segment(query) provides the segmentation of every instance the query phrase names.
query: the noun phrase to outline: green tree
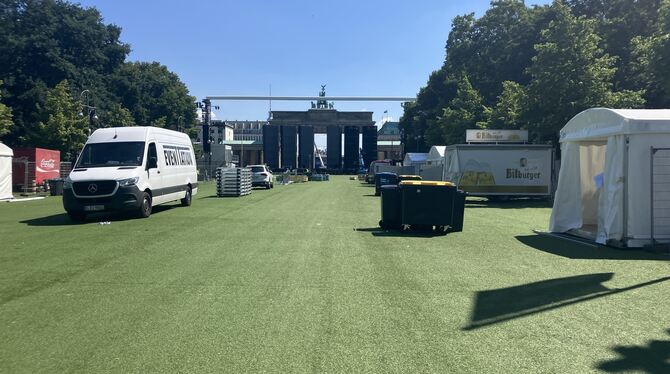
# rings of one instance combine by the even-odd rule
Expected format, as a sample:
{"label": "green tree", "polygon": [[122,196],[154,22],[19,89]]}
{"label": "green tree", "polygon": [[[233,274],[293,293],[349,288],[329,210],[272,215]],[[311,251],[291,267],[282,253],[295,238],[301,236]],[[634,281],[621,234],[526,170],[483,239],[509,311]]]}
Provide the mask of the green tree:
{"label": "green tree", "polygon": [[82,90],[84,86],[94,93],[92,106],[103,107],[108,96],[104,81],[122,64],[131,48],[119,40],[121,30],[118,26],[103,24],[101,14],[94,8],[87,8],[61,0],[0,0],[0,75],[5,81],[8,94],[5,103],[13,109],[15,126],[9,137],[11,143],[19,143],[21,139],[27,139],[40,119],[36,107],[44,106],[48,90],[67,78],[75,90]]}
{"label": "green tree", "polygon": [[642,84],[634,73],[633,56],[635,45],[633,38],[650,38],[658,28],[658,24],[667,18],[659,10],[662,2],[667,0],[564,0],[565,4],[569,6],[573,14],[577,16],[583,16],[593,20],[596,33],[602,38],[601,45],[605,53],[617,57],[613,65],[617,69],[613,79],[615,90],[638,90],[648,88]]}
{"label": "green tree", "polygon": [[88,132],[88,119],[80,115],[81,105],[72,95],[70,85],[67,80],[63,80],[52,89],[47,92],[45,103],[39,112],[40,120],[37,125],[28,142],[36,146],[60,150],[64,155],[63,159],[69,159],[76,155],[86,141]]}
{"label": "green tree", "polygon": [[663,0],[659,10],[659,21],[653,34],[647,37],[641,36],[637,36],[631,41],[632,49],[632,58],[631,67],[632,75],[639,86],[645,89],[645,98],[647,101],[647,106],[653,108],[666,108],[670,107],[670,65],[666,62],[670,60],[670,0]]}
{"label": "green tree", "polygon": [[456,94],[452,101],[443,110],[442,116],[437,119],[427,131],[427,140],[433,144],[445,144],[447,145],[461,143],[465,141],[465,137],[466,129],[483,128],[487,126],[487,122],[490,114],[490,109],[484,105],[483,99],[479,93],[472,86],[467,76],[464,75],[458,79]]}
{"label": "green tree", "polygon": [[[539,31],[547,25],[552,18],[551,9],[547,6],[527,8],[521,0],[500,0],[491,2],[491,8],[478,20],[471,14],[455,17],[446,45],[446,58],[441,69],[432,73],[426,86],[421,89],[415,102],[404,106],[405,111],[400,121],[406,141],[406,151],[425,151],[432,144],[444,144],[447,140],[440,128],[445,126],[444,108],[451,108],[447,114],[452,115],[456,104],[451,102],[456,95],[458,80],[446,78],[462,73],[467,75],[470,84],[483,100],[482,105],[489,107],[495,106],[503,88],[502,81],[513,81],[523,86],[531,80],[527,71],[534,53],[533,45],[539,41]],[[421,139],[425,141],[422,146],[415,146],[414,139]],[[458,134],[454,139],[463,138]]]}
{"label": "green tree", "polygon": [[591,107],[608,106],[624,102],[641,103],[641,92],[628,91],[620,93],[612,92],[612,79],[616,71],[614,66],[615,58],[605,54],[599,46],[600,38],[595,31],[595,21],[581,17],[574,17],[566,6],[556,0],[552,6],[556,11],[556,17],[542,33],[542,42],[534,46],[537,53],[529,70],[532,80],[528,88],[529,106],[527,122],[540,141],[557,140],[558,131],[568,120],[581,111]]}
{"label": "green tree", "polygon": [[502,84],[503,88],[502,92],[498,98],[496,105],[492,108],[489,121],[488,127],[494,129],[519,129],[525,126],[523,121],[526,104],[528,98],[524,87],[515,82],[505,80]]}
{"label": "green tree", "polygon": [[131,112],[122,105],[118,103],[113,103],[105,109],[100,111],[99,120],[103,127],[121,127],[134,126],[135,122]]}
{"label": "green tree", "polygon": [[456,92],[456,84],[451,80],[447,78],[446,70],[441,69],[433,72],[430,76],[426,86],[421,88],[417,96],[417,101],[413,102],[403,103],[404,113],[399,122],[399,126],[401,130],[406,152],[427,152],[430,146],[426,134],[429,127],[433,127],[436,120],[442,114],[442,110],[448,103],[450,98],[454,96]]}
{"label": "green tree", "polygon": [[184,128],[188,128],[194,125],[196,119],[195,98],[190,96],[187,88],[177,75],[169,71],[165,66],[158,63],[133,62],[124,64],[114,75],[110,81],[110,86],[121,104],[130,110],[137,125],[147,125],[177,129],[180,116]]}
{"label": "green tree", "polygon": [[455,18],[447,42],[445,68],[449,73],[466,72],[473,87],[479,91],[487,105],[493,105],[501,90],[501,82],[508,80],[526,84],[530,80],[525,70],[531,63],[534,52],[532,47],[537,41],[538,32],[543,23],[540,16],[544,11],[528,9],[521,0],[495,0],[482,18],[477,19],[471,14]]}
{"label": "green tree", "polygon": [[[0,139],[11,131],[13,125],[11,109],[5,105],[0,102]],[[3,82],[0,79],[0,88],[1,90]],[[0,100],[2,100],[2,91],[0,90]]]}

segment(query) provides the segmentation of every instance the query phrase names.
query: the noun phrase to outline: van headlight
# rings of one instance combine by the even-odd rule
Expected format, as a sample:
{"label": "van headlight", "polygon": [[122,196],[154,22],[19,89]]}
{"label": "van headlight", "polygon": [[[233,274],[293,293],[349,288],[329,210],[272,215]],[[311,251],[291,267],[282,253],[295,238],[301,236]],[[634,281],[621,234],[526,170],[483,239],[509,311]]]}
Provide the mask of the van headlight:
{"label": "van headlight", "polygon": [[134,178],[123,179],[118,181],[120,187],[128,187],[136,185],[136,184],[139,180],[139,177],[132,177]]}
{"label": "van headlight", "polygon": [[72,181],[69,177],[69,176],[65,178],[63,182],[63,188],[66,189],[72,189]]}

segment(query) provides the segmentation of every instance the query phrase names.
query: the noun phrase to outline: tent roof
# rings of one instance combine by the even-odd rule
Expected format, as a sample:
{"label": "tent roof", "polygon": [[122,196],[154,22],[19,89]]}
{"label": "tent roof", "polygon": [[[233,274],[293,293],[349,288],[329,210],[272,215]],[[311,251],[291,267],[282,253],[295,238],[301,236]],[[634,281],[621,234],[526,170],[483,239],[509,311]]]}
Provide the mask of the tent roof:
{"label": "tent roof", "polygon": [[624,109],[592,108],[581,112],[571,119],[560,131],[560,142],[603,139],[614,135],[644,133],[666,133],[670,134],[670,110],[666,109]]}
{"label": "tent roof", "polygon": [[444,158],[444,157],[446,146],[432,146],[429,151],[427,159],[430,160],[438,160]]}
{"label": "tent roof", "polygon": [[405,160],[411,162],[421,162],[426,161],[428,154],[429,153],[412,153],[408,152],[405,156]]}
{"label": "tent roof", "polygon": [[0,142],[0,156],[8,156],[12,157],[14,154],[11,148]]}

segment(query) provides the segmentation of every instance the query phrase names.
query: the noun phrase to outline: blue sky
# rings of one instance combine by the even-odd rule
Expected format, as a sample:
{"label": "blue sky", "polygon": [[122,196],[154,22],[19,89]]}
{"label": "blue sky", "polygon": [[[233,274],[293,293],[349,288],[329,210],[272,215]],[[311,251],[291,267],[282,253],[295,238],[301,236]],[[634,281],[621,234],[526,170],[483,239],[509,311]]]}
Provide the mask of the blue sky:
{"label": "blue sky", "polygon": [[[489,1],[480,0],[472,1],[435,0],[417,1],[350,0],[336,1],[271,1],[249,0],[244,1],[102,0],[80,1],[83,6],[94,6],[101,11],[105,22],[119,25],[123,30],[121,39],[132,45],[129,60],[158,61],[176,73],[198,99],[213,95],[267,95],[271,86],[273,95],[316,95],[323,83],[329,96],[415,96],[420,87],[424,86],[430,73],[441,66],[445,56],[444,47],[454,16],[473,12],[480,17],[488,7]],[[268,102],[217,102],[221,109],[214,112],[218,119],[241,120],[259,120],[267,118]],[[387,115],[397,120],[403,113],[399,102],[335,102],[335,109],[353,111],[372,110],[375,121]],[[310,108],[308,102],[275,102],[271,103],[274,110],[302,110]],[[549,0],[525,1],[528,5],[549,3]]]}

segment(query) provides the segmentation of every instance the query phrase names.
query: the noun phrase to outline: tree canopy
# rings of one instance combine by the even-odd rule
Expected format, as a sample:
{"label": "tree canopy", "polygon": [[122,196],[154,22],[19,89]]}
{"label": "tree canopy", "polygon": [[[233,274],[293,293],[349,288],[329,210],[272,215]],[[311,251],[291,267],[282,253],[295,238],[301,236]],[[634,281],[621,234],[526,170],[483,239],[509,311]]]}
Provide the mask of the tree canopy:
{"label": "tree canopy", "polygon": [[426,86],[420,89],[416,102],[404,104],[404,113],[399,123],[406,143],[406,151],[426,151],[430,145],[459,143],[465,140],[465,128],[528,129],[532,140],[538,142],[556,142],[560,128],[573,116],[585,109],[596,106],[623,108],[657,108],[670,106],[670,71],[666,62],[670,57],[670,40],[668,27],[670,23],[670,0],[575,0],[555,1],[550,5],[527,7],[523,0],[494,0],[485,14],[478,19],[472,14],[455,17],[446,44],[446,57],[441,68],[430,74]]}
{"label": "tree canopy", "polygon": [[0,138],[7,134],[11,131],[13,124],[11,110],[7,106],[2,103],[2,81],[0,81]]}
{"label": "tree canopy", "polygon": [[[70,140],[63,138],[57,143],[52,137],[66,135],[45,135],[44,130],[52,127],[53,121],[74,121],[76,115],[85,110],[83,104],[94,107],[98,119],[93,123],[94,127],[149,125],[176,128],[178,118],[185,129],[195,125],[195,100],[177,76],[159,63],[125,62],[131,46],[121,41],[121,28],[112,24],[105,24],[99,11],[61,0],[0,0],[0,79],[5,82],[3,100],[13,115],[13,126],[7,131],[0,106],[0,138],[13,146],[52,146],[69,153]],[[63,104],[66,96],[71,98],[73,105],[56,105],[55,100]],[[63,113],[63,109],[74,112]],[[81,95],[87,89],[88,95]]]}
{"label": "tree canopy", "polygon": [[53,149],[57,149],[64,153],[64,159],[70,159],[76,156],[77,152],[81,149],[86,140],[89,129],[89,119],[78,115],[80,108],[80,103],[72,95],[69,84],[67,80],[63,80],[52,89],[48,90],[45,102],[38,114],[40,120],[35,128],[29,135],[32,139],[39,139],[42,147]]}

